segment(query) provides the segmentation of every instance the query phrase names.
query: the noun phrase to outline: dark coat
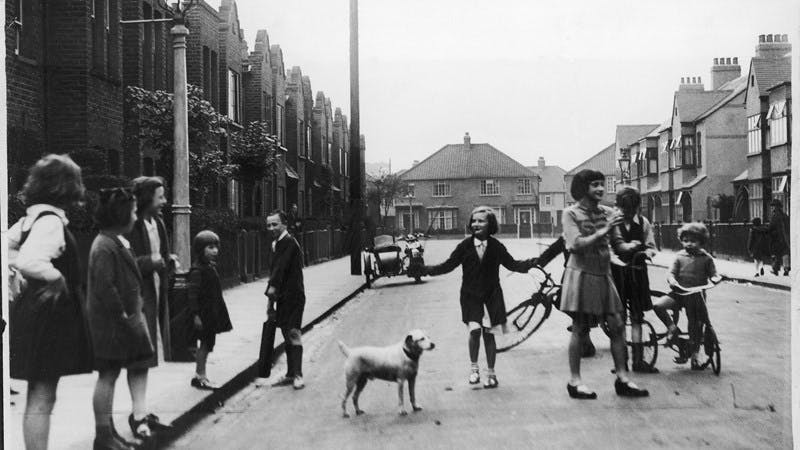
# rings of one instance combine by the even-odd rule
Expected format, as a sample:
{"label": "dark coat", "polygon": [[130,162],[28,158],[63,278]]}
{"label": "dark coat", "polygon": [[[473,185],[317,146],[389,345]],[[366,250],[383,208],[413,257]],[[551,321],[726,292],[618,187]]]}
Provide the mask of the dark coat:
{"label": "dark coat", "polygon": [[203,328],[200,333],[204,335],[209,334],[217,334],[232,330],[232,326],[228,311],[223,296],[220,278],[214,265],[206,263],[197,263],[191,267],[188,277],[188,294],[189,310],[192,316],[196,315],[200,317]]}
{"label": "dark coat", "polygon": [[790,246],[789,217],[784,212],[779,210],[771,215],[768,227],[770,237],[771,251],[773,255],[781,256],[789,252]]}
{"label": "dark coat", "polygon": [[[88,283],[88,314],[95,356],[99,360],[114,360],[126,363],[151,357],[154,351],[144,313],[141,291],[142,278],[132,254],[116,236],[101,232],[92,243],[89,258]],[[123,313],[129,317],[124,318]]]}
{"label": "dark coat", "polygon": [[768,228],[764,226],[751,226],[749,232],[747,246],[749,254],[755,259],[753,260],[764,261],[769,260],[771,253]]}
{"label": "dark coat", "polygon": [[[132,231],[127,237],[131,244],[131,249],[142,277],[142,296],[144,304],[144,311],[153,344],[157,342],[156,328],[160,318],[162,333],[169,326],[164,320],[168,300],[169,278],[169,270],[165,267],[159,268],[152,262],[151,255],[150,243],[143,217],[139,217],[136,222]],[[155,217],[160,240],[160,254],[165,263],[169,262],[170,248],[165,226],[161,217]],[[158,365],[157,344],[156,351],[152,358],[141,363],[141,368],[150,368]],[[154,280],[152,276],[153,272],[159,272],[160,282],[159,286],[155,286]],[[160,294],[156,298],[156,288]]]}
{"label": "dark coat", "polygon": [[301,249],[298,243],[292,235],[290,233],[282,239],[276,242],[276,247],[273,252],[270,244],[269,251],[269,279],[267,290],[271,287],[276,287],[276,303],[293,302],[297,303],[305,301],[303,274],[303,257]]}
{"label": "dark coat", "polygon": [[482,260],[479,258],[473,242],[473,237],[470,236],[460,242],[447,260],[441,264],[425,268],[429,275],[437,275],[450,272],[460,265],[462,266],[462,282],[460,292],[460,300],[462,312],[462,319],[463,323],[474,322],[480,323],[483,316],[483,306],[486,306],[492,326],[500,325],[506,323],[506,311],[503,294],[499,279],[499,268],[501,264],[509,270],[524,273],[535,265],[537,259],[519,260],[513,259],[503,244],[495,238],[490,236],[487,240],[487,246]]}

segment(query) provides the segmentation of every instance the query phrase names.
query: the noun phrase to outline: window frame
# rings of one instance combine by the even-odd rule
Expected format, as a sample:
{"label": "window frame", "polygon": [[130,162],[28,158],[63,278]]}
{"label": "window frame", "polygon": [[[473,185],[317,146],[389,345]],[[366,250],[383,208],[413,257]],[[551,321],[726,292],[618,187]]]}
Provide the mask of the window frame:
{"label": "window frame", "polygon": [[15,37],[14,54],[18,56],[22,55],[24,47],[22,44],[23,37],[24,15],[23,6],[24,0],[14,0],[14,4],[16,11],[16,17],[13,18],[11,25],[15,27]]}
{"label": "window frame", "polygon": [[762,117],[761,112],[755,115],[747,117],[748,152],[747,154],[750,155],[758,154],[763,151],[761,138],[762,122]]}
{"label": "window frame", "polygon": [[451,188],[450,183],[440,180],[435,182],[434,183],[432,193],[432,197],[451,197]]}
{"label": "window frame", "polygon": [[[480,196],[497,196],[501,195],[500,191],[500,187],[499,180],[495,178],[491,179],[484,179],[480,180]],[[491,190],[487,187],[492,186]]]}
{"label": "window frame", "polygon": [[516,195],[533,195],[533,184],[531,178],[517,178],[517,190]]}

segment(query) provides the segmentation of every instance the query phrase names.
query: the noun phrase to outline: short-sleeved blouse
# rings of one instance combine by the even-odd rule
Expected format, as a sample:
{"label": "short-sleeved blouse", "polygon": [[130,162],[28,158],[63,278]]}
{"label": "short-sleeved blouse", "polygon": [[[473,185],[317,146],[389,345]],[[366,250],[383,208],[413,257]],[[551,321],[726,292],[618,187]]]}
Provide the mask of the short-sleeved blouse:
{"label": "short-sleeved blouse", "polygon": [[589,208],[577,203],[563,210],[563,232],[566,246],[570,253],[567,267],[587,273],[598,275],[604,275],[610,272],[610,256],[608,235],[604,236],[596,241],[591,245],[576,249],[576,241],[581,237],[586,237],[594,234],[596,230],[604,227],[614,213],[612,209],[603,205],[599,205],[595,208]]}

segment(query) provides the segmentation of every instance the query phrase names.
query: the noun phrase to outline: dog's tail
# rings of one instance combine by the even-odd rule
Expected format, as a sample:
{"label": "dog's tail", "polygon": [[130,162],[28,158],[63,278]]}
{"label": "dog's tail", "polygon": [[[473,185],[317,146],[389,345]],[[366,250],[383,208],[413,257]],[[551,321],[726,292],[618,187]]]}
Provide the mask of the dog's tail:
{"label": "dog's tail", "polygon": [[346,357],[350,355],[350,349],[341,341],[337,341],[339,347],[342,352]]}

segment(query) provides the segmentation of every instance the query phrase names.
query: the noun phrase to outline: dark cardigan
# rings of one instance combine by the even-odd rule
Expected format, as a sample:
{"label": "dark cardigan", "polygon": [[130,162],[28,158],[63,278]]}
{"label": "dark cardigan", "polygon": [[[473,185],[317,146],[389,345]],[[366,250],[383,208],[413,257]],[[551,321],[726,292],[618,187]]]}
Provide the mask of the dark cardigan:
{"label": "dark cardigan", "polygon": [[201,320],[203,328],[200,333],[204,335],[209,334],[217,334],[233,330],[228,310],[224,300],[219,276],[215,266],[206,262],[196,262],[190,270],[188,278],[188,307],[192,315],[197,315]]}
{"label": "dark cardigan", "polygon": [[270,261],[269,279],[267,290],[271,287],[275,287],[277,300],[279,302],[305,302],[303,272],[303,257],[302,252],[298,243],[293,236],[287,234],[284,238],[276,242],[276,249],[272,251],[270,241],[269,263]]}
{"label": "dark cardigan", "polygon": [[506,248],[499,240],[490,236],[487,240],[487,244],[482,261],[479,257],[473,242],[473,237],[471,236],[461,241],[446,261],[438,265],[426,267],[426,272],[431,275],[440,275],[454,270],[458,265],[462,266],[462,282],[460,292],[460,300],[462,312],[462,319],[463,323],[474,322],[481,323],[484,314],[482,306],[486,306],[492,326],[500,325],[506,323],[506,310],[501,286],[499,280],[499,268],[501,264],[509,270],[524,273],[535,265],[537,259],[516,260],[509,254]]}

